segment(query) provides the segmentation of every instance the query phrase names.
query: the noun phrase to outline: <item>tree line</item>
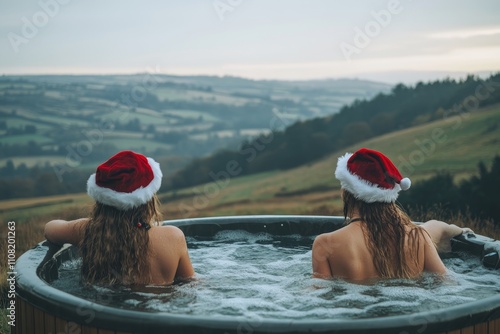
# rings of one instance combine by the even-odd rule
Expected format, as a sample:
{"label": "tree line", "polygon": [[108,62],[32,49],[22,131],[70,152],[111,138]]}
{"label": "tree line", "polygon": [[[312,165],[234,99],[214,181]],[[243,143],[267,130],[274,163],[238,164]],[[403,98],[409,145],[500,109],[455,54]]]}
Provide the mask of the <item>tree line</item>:
{"label": "tree line", "polygon": [[[195,159],[183,169],[165,181],[167,189],[178,189],[217,180],[217,175],[227,170],[228,162],[237,167],[237,176],[271,170],[291,168],[311,162],[342,148],[368,138],[459,113],[464,108],[479,107],[500,102],[500,73],[483,80],[472,76],[458,82],[450,79],[426,83],[419,83],[413,87],[400,84],[394,87],[390,93],[379,94],[370,100],[357,100],[351,104],[342,108],[340,112],[331,116],[298,122],[285,128],[285,122],[267,123],[271,131],[251,140],[244,141],[237,150],[221,150],[208,157]],[[77,192],[81,192],[84,188],[89,172],[74,170],[74,177],[65,177],[62,184],[51,166],[28,168],[22,165],[14,169],[12,161],[0,171],[0,199],[40,196]],[[7,144],[0,144],[0,151],[3,157],[15,155],[40,155],[48,152],[32,141],[29,145]],[[106,159],[111,151],[116,151],[115,146],[104,144],[93,147],[92,155],[79,162],[85,164],[93,161]],[[72,146],[60,144],[53,147],[51,153],[66,156],[71,153]],[[158,136],[157,140],[183,143],[181,134],[164,137]],[[58,143],[72,142],[68,137],[71,133],[54,133]],[[268,106],[256,105],[252,112],[258,114],[272,108],[272,101]],[[186,145],[178,147],[186,152],[196,148]]]}
{"label": "tree line", "polygon": [[[90,174],[89,171],[75,169],[71,171],[71,177],[65,177],[63,182],[60,181],[53,169],[49,164],[42,166],[36,166],[30,168],[23,164],[20,165],[16,168],[10,160],[8,160],[6,166],[0,168],[1,179],[0,177],[0,200],[45,196],[73,193],[84,192],[86,182]],[[4,176],[9,174],[9,178]]]}
{"label": "tree line", "polygon": [[236,161],[241,169],[240,175],[249,174],[278,169],[288,169],[308,163],[348,146],[376,136],[462,113],[472,111],[477,108],[500,102],[500,74],[495,74],[484,80],[471,76],[459,81],[450,79],[425,83],[420,82],[413,87],[399,84],[394,87],[390,93],[380,94],[369,100],[357,100],[341,109],[339,113],[326,117],[297,122],[281,131],[276,130],[249,141],[244,141],[238,151],[225,150],[217,152],[208,157],[194,160],[170,179],[170,186],[174,188],[182,188],[213,181],[209,172],[216,173],[225,169],[225,165],[230,161]]}
{"label": "tree line", "polygon": [[482,219],[492,219],[498,227],[500,223],[500,211],[498,208],[498,190],[500,187],[500,156],[496,156],[493,161],[492,167],[489,171],[483,162],[479,163],[478,168],[479,174],[461,182],[458,185],[454,183],[453,177],[448,173],[439,173],[427,180],[416,184],[412,186],[411,191],[401,193],[399,201],[404,208],[411,213],[413,211],[418,212],[423,209],[427,210],[438,209],[445,219],[456,213],[470,214],[474,217]]}

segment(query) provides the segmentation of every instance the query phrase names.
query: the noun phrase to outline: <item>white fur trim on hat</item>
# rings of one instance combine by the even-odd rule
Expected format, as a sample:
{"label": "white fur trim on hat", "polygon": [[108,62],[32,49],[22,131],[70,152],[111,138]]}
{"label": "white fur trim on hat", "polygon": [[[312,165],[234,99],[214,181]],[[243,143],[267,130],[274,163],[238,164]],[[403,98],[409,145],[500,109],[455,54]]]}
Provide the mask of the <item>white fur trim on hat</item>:
{"label": "white fur trim on hat", "polygon": [[109,188],[101,187],[96,184],[95,173],[90,176],[87,182],[87,193],[98,202],[114,207],[121,210],[128,210],[137,207],[150,201],[161,186],[162,174],[159,164],[151,158],[147,158],[149,164],[152,169],[154,177],[152,181],[145,187],[141,187],[130,193],[118,192]]}
{"label": "white fur trim on hat", "polygon": [[384,202],[388,203],[393,202],[398,198],[398,194],[401,189],[400,184],[395,184],[394,189],[383,189],[372,183],[363,179],[356,175],[350,173],[347,167],[347,163],[352,154],[347,152],[344,156],[338,158],[337,166],[335,172],[335,177],[341,182],[341,187],[345,189],[355,196],[355,197],[368,203],[379,202]]}

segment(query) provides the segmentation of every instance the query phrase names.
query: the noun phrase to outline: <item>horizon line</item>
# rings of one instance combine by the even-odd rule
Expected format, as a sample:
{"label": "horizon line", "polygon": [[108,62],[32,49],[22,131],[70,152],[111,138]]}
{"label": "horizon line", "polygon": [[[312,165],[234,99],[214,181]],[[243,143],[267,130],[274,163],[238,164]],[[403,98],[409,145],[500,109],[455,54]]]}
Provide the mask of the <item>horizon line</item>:
{"label": "horizon line", "polygon": [[[292,82],[325,81],[337,81],[346,80],[382,83],[390,85],[402,83],[406,80],[392,81],[373,79],[374,73],[367,73],[363,75],[334,77],[323,77],[302,79],[258,78],[253,78],[231,74],[179,74],[162,72],[134,71],[129,72],[121,72],[99,73],[95,72],[83,73],[71,72],[73,73],[59,73],[55,72],[39,73],[1,73],[0,77],[16,77],[63,76],[98,76],[102,77],[109,76],[134,76],[148,74],[152,75],[178,77],[202,77],[225,78],[233,78],[251,81],[269,81]],[[431,82],[449,79],[455,80],[472,76],[488,77],[500,73],[500,69],[495,70],[469,71],[444,71],[442,74],[441,71],[416,71],[408,70],[390,71],[380,72],[381,76],[399,74],[404,73],[408,75],[415,75],[421,73],[425,76],[426,75],[440,76],[440,79],[414,79],[409,81],[413,83],[424,82]],[[369,76],[370,78],[362,77]]]}

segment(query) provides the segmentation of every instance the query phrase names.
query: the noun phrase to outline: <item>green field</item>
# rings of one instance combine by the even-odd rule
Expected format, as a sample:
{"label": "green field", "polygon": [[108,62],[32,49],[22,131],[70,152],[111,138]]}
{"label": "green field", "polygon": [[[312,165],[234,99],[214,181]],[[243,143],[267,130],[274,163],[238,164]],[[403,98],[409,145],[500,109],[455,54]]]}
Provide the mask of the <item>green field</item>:
{"label": "green field", "polygon": [[46,156],[34,157],[20,157],[8,158],[0,159],[0,165],[6,165],[6,162],[10,160],[16,167],[24,163],[28,167],[43,166],[47,163],[51,164],[58,163],[63,163],[66,161],[66,157],[62,156],[56,156],[44,155]]}
{"label": "green field", "polygon": [[209,103],[214,103],[216,102],[226,104],[238,105],[242,105],[246,103],[251,102],[251,99],[244,98],[231,96],[226,94],[222,94],[217,92],[207,92],[192,90],[180,89],[162,88],[156,89],[156,93],[161,100],[183,101],[188,101],[192,100],[203,101]]}
{"label": "green field", "polygon": [[[296,168],[284,171],[274,171],[258,174],[231,178],[218,184],[214,182],[173,192],[166,189],[161,189],[160,198],[163,204],[162,209],[165,219],[188,217],[232,215],[283,214],[341,214],[339,184],[335,179],[333,174],[338,157],[346,152],[352,152],[361,147],[366,147],[382,151],[392,159],[405,176],[410,177],[415,184],[439,171],[448,171],[455,176],[455,181],[475,175],[478,163],[482,161],[489,167],[495,155],[500,155],[500,135],[498,128],[500,121],[500,105],[495,105],[460,116],[441,120],[371,139],[334,153],[318,161]],[[0,220],[4,222],[15,220],[19,229],[16,229],[18,252],[22,253],[43,239],[43,226],[48,220],[56,218],[71,219],[88,214],[93,201],[84,193],[77,194],[14,200],[0,201]],[[471,227],[478,233],[498,237],[498,230],[488,230],[482,224],[464,221]],[[139,144],[148,144],[140,139],[130,139],[128,145]],[[0,281],[5,282],[6,273],[0,270]],[[5,251],[5,245],[0,244],[0,250]],[[125,142],[118,137],[112,140]],[[463,226],[463,221],[453,222]],[[217,174],[225,171],[212,171]]]}
{"label": "green field", "polygon": [[211,122],[220,120],[220,119],[212,115],[198,111],[194,110],[182,110],[168,109],[170,110],[165,110],[163,113],[168,116],[168,115],[172,115],[176,117],[198,119],[201,117],[206,122]]}
{"label": "green field", "polygon": [[[173,192],[161,188],[160,197],[163,204],[162,209],[165,219],[192,217],[234,215],[279,214],[315,214],[340,215],[342,211],[338,182],[334,178],[333,173],[338,156],[361,147],[367,147],[385,152],[414,183],[431,176],[437,171],[446,170],[454,175],[456,181],[477,174],[477,164],[482,160],[489,167],[494,156],[500,154],[500,136],[496,128],[500,121],[500,104],[476,111],[465,118],[452,118],[435,122],[375,138],[332,154],[319,161],[287,171],[274,171],[258,174],[231,178],[218,184],[214,182]],[[1,222],[16,221],[19,250],[19,255],[43,239],[43,227],[48,220],[57,218],[72,219],[87,215],[93,202],[91,198],[84,193],[76,194],[4,201],[0,201],[0,218]],[[452,222],[462,226],[466,224],[479,233],[498,237],[498,231],[481,222],[462,220]],[[0,277],[5,283],[5,272],[0,272]],[[424,141],[427,146],[418,145]],[[212,171],[218,173],[224,171]]]}
{"label": "green field", "polygon": [[203,214],[216,215],[221,213],[228,214],[238,214],[249,211],[242,202],[246,201],[248,206],[257,213],[272,213],[272,204],[280,203],[284,200],[289,200],[290,212],[305,211],[332,203],[330,199],[312,203],[307,203],[300,201],[305,197],[324,193],[336,197],[335,192],[340,186],[333,176],[337,158],[347,152],[352,152],[361,147],[366,147],[381,151],[390,157],[405,176],[410,177],[414,183],[430,177],[439,171],[449,171],[458,180],[469,177],[477,173],[477,165],[481,160],[489,167],[494,156],[500,154],[500,134],[495,129],[496,124],[500,124],[500,106],[496,105],[475,112],[465,117],[459,116],[392,133],[363,142],[335,153],[317,162],[286,171],[276,171],[254,175],[232,178],[226,187],[220,187],[217,196],[210,185],[202,185],[175,193],[194,196],[173,201],[167,204],[168,211],[183,214],[178,210],[183,204],[193,206],[193,199],[197,197],[200,202],[203,197],[209,198],[209,205],[200,210]]}
{"label": "green field", "polygon": [[[351,80],[296,82],[280,81],[273,82],[249,80],[240,78],[200,76],[199,77],[155,75],[149,86],[143,83],[152,77],[142,74],[133,75],[73,76],[3,76],[0,80],[0,143],[9,146],[16,144],[26,146],[31,140],[48,155],[64,154],[64,150],[54,151],[58,145],[75,147],[87,139],[85,133],[112,129],[129,135],[118,138],[114,135],[104,136],[102,149],[111,155],[120,149],[140,149],[144,154],[153,155],[201,157],[247,139],[239,135],[243,131],[266,127],[273,116],[273,108],[287,111],[302,119],[333,114],[339,110],[340,104],[331,105],[330,101],[337,100],[347,104],[357,99],[372,97],[379,93],[389,91],[390,85],[359,80]],[[26,150],[17,153],[6,146],[0,158],[15,157],[28,154]],[[217,131],[235,131],[235,136],[217,136]],[[169,138],[169,134],[174,131],[184,134],[182,138]],[[208,135],[202,143],[197,139],[202,131]],[[148,133],[140,142],[135,140],[138,133]],[[97,162],[97,155],[88,155],[88,161]],[[352,91],[352,84],[358,89]]]}
{"label": "green field", "polygon": [[166,149],[171,148],[171,145],[152,141],[147,139],[130,137],[126,138],[117,138],[110,137],[106,139],[107,143],[110,143],[114,145],[120,150],[135,150],[139,152],[147,152],[159,148],[164,148]]}
{"label": "green field", "polygon": [[41,134],[21,134],[19,135],[14,135],[3,138],[2,139],[2,143],[7,144],[28,144],[30,141],[35,142],[40,145],[48,144],[52,142],[53,141],[49,138]]}
{"label": "green field", "polygon": [[38,130],[46,130],[51,128],[51,127],[45,124],[35,121],[28,120],[11,117],[6,117],[6,123],[8,127],[13,127],[15,128],[24,127],[27,125],[32,125],[36,126]]}
{"label": "green field", "polygon": [[[127,122],[137,118],[144,126],[151,125],[166,124],[166,118],[162,115],[156,112],[151,110],[143,109],[136,112],[130,112],[125,114],[120,111],[116,111],[110,112],[100,118],[106,120]],[[152,113],[157,114],[152,116]]]}
{"label": "green field", "polygon": [[[180,217],[186,214],[181,209],[182,205],[194,208],[192,215],[249,214],[296,213],[308,212],[317,208],[337,204],[339,185],[333,175],[337,158],[346,152],[352,152],[362,146],[382,151],[392,159],[405,176],[410,177],[414,183],[432,176],[439,171],[448,171],[454,175],[457,182],[477,173],[477,165],[481,160],[489,167],[493,157],[500,154],[500,136],[495,126],[500,123],[500,106],[496,105],[473,112],[465,117],[459,116],[392,133],[366,141],[330,155],[319,161],[286,171],[274,171],[258,174],[231,178],[226,183],[211,183],[173,192],[163,189],[161,194],[168,217]],[[0,202],[0,218],[7,219],[5,214],[10,213],[9,219],[25,218],[40,213],[43,207],[30,208],[25,199],[17,201],[23,210],[17,210],[11,201]],[[56,212],[70,207],[76,203],[61,203],[57,196],[52,199],[60,204],[51,206],[45,213]],[[127,143],[121,139],[117,138],[111,140],[137,146],[147,145],[147,141],[140,139],[132,139]],[[89,203],[83,194],[81,195],[68,195],[79,199],[79,203]],[[212,171],[216,174],[224,171]],[[47,203],[53,201],[47,197]],[[181,200],[174,198],[184,196]]]}

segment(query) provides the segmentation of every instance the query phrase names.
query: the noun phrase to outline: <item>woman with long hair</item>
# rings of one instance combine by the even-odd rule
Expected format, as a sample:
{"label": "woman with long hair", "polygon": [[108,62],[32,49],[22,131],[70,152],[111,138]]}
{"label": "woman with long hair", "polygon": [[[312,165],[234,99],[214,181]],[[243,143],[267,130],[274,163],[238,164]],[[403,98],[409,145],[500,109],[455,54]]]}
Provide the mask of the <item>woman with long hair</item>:
{"label": "woman with long hair", "polygon": [[381,278],[414,278],[425,272],[444,274],[446,269],[439,256],[435,244],[440,243],[445,238],[449,238],[462,233],[472,231],[437,221],[430,221],[422,225],[415,225],[395,202],[400,190],[407,190],[411,184],[409,178],[403,178],[389,158],[377,151],[362,148],[353,154],[347,154],[339,158],[335,174],[341,184],[344,214],[347,225],[336,231],[319,235],[313,243],[312,256],[313,276],[320,278],[338,277],[353,281],[362,281]]}
{"label": "woman with long hair", "polygon": [[158,163],[152,159],[131,151],[121,151],[97,167],[96,173],[91,175],[87,183],[87,193],[96,200],[90,217],[71,221],[53,220],[46,224],[45,233],[46,239],[57,244],[70,243],[78,245],[82,258],[81,276],[85,283],[94,284],[116,285],[147,284],[168,285],[175,281],[190,278],[195,274],[190,260],[184,235],[181,230],[173,226],[158,226],[161,219],[159,200],[155,193],[160,189],[162,174]]}

